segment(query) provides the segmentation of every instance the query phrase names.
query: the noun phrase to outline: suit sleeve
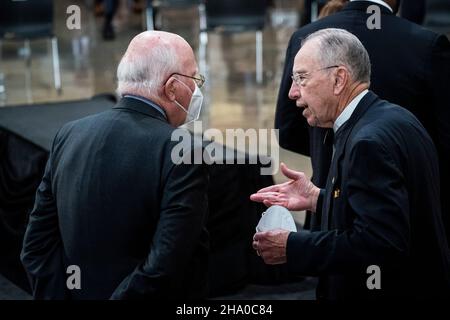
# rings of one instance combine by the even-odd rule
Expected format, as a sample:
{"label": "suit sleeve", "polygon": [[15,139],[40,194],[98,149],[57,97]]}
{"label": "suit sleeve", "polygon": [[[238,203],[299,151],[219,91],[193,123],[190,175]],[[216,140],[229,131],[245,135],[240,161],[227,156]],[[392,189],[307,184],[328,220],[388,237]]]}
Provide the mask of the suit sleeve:
{"label": "suit sleeve", "polygon": [[30,215],[28,225],[25,233],[21,255],[21,260],[29,278],[33,295],[35,299],[62,299],[66,297],[66,293],[65,272],[63,262],[63,248],[58,223],[58,216],[56,202],[52,188],[52,164],[53,146],[49,158],[47,162],[43,178],[36,192],[34,207]]}
{"label": "suit sleeve", "polygon": [[279,142],[280,146],[291,151],[302,154],[306,156],[310,156],[310,151],[308,127],[306,120],[302,115],[302,110],[297,107],[294,100],[289,99],[288,95],[292,82],[291,78],[294,59],[297,53],[295,48],[299,48],[299,43],[301,40],[295,32],[291,38],[286,51],[285,62],[284,68],[279,90],[275,116],[275,128],[279,130]]}
{"label": "suit sleeve", "polygon": [[347,183],[348,189],[348,198],[340,201],[348,201],[354,218],[351,228],[344,230],[338,230],[291,233],[288,239],[287,250],[287,257],[288,267],[292,272],[305,275],[340,274],[358,272],[373,264],[383,267],[400,261],[407,253],[409,249],[408,239],[410,235],[408,194],[403,175],[385,149],[379,143],[368,140],[361,140],[351,149],[349,168],[351,168],[351,175]]}
{"label": "suit sleeve", "polygon": [[[435,143],[439,157],[439,161],[441,182],[441,190],[445,190],[450,178],[450,42],[445,36],[441,35],[436,40],[433,47],[432,57],[431,61],[432,65],[430,72],[429,85],[432,91],[433,99],[432,105],[435,107],[430,109],[434,113],[433,118],[436,122],[435,127],[437,134],[433,139]],[[447,195],[443,193],[441,199],[443,218],[444,223],[448,237],[450,237],[450,199]]]}
{"label": "suit sleeve", "polygon": [[186,272],[196,247],[200,240],[201,234],[204,229],[208,210],[207,191],[208,177],[205,165],[189,164],[173,165],[162,193],[160,217],[147,258],[127,277],[121,283],[112,294],[111,299],[174,298],[183,297],[183,290],[182,286]]}

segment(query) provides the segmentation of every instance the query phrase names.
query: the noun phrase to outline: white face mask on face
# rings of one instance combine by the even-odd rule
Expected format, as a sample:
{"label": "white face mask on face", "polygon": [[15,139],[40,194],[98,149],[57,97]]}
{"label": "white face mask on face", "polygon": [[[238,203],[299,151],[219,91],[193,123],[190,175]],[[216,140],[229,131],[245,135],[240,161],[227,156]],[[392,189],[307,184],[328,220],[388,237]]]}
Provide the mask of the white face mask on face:
{"label": "white face mask on face", "polygon": [[[185,120],[183,124],[186,124],[199,119],[200,114],[203,100],[203,96],[202,93],[196,83],[195,85],[195,89],[193,93],[187,110],[177,101],[173,101],[187,114]],[[186,84],[179,80],[175,78],[175,80],[179,81],[182,85],[183,84],[191,93],[192,91]]]}

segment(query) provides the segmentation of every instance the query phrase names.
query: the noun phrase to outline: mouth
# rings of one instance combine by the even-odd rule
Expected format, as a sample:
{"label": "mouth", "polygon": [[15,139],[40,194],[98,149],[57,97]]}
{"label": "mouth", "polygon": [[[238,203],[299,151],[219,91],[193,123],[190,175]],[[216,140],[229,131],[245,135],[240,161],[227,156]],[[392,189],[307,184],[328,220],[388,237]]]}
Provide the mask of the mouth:
{"label": "mouth", "polygon": [[306,119],[310,114],[311,116],[311,114],[310,110],[309,110],[307,105],[301,107],[305,109],[303,111],[302,114]]}

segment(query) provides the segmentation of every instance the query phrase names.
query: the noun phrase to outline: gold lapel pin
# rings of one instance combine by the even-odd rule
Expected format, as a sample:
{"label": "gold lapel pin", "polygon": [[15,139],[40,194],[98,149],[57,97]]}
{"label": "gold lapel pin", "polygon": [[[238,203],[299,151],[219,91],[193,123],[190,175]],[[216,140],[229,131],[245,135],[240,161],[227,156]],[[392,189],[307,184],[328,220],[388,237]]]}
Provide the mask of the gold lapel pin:
{"label": "gold lapel pin", "polygon": [[340,195],[340,189],[336,189],[335,191],[334,189],[334,198],[338,198]]}

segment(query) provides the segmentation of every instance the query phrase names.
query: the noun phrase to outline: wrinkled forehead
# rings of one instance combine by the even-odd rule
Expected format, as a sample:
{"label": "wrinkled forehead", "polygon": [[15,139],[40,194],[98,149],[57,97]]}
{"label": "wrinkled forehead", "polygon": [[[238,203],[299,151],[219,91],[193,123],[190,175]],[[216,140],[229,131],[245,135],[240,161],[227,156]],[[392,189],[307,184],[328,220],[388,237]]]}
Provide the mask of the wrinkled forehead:
{"label": "wrinkled forehead", "polygon": [[313,40],[310,40],[303,45],[295,56],[293,68],[293,73],[301,73],[310,72],[314,69],[316,69],[320,66],[319,59],[319,53],[317,41]]}

